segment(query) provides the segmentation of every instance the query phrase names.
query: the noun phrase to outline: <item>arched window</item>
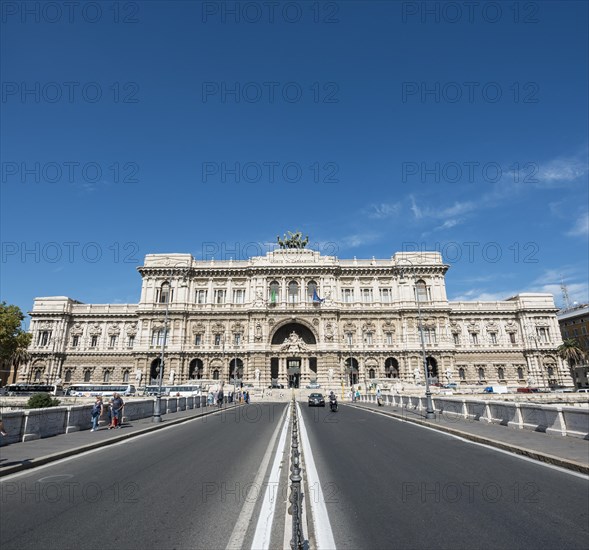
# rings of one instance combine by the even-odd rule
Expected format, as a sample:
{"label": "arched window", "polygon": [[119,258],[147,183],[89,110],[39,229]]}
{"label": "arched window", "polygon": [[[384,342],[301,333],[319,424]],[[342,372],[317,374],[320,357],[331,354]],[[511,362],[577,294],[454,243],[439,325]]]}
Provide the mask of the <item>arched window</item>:
{"label": "arched window", "polygon": [[64,381],[67,383],[71,382],[72,374],[72,373],[71,369],[69,369],[65,371],[65,377]]}
{"label": "arched window", "polygon": [[387,378],[398,378],[399,365],[397,359],[390,357],[385,360],[385,374]]}
{"label": "arched window", "polygon": [[309,302],[313,302],[313,298],[315,294],[317,291],[317,283],[314,281],[309,281],[307,285],[307,298]]}
{"label": "arched window", "polygon": [[269,285],[269,291],[268,300],[270,304],[275,304],[279,302],[280,298],[280,286],[278,282],[276,281],[272,281]]}
{"label": "arched window", "polygon": [[374,379],[375,377],[375,371],[372,367],[369,371],[368,375],[369,379]]}
{"label": "arched window", "polygon": [[299,301],[299,286],[297,282],[295,281],[291,281],[288,286],[288,297],[289,303],[295,303]]}
{"label": "arched window", "polygon": [[505,379],[504,370],[502,367],[499,367],[498,370],[498,376],[499,380],[503,380]]}
{"label": "arched window", "polygon": [[91,378],[91,373],[88,369],[84,374],[84,382],[90,382]]}
{"label": "arched window", "polygon": [[552,366],[548,366],[547,369],[548,376],[551,377],[554,375],[554,368]]}
{"label": "arched window", "polygon": [[215,380],[219,380],[219,370],[217,369],[216,368],[213,372],[213,379]]}
{"label": "arched window", "polygon": [[123,371],[123,383],[129,383],[130,371],[126,369],[126,370]]}
{"label": "arched window", "polygon": [[190,362],[189,369],[189,379],[201,379],[203,376],[203,363],[201,359],[194,359]]}
{"label": "arched window", "polygon": [[478,370],[478,377],[480,381],[485,380],[485,375],[484,368],[480,367]]}
{"label": "arched window", "polygon": [[525,379],[524,378],[524,372],[522,367],[518,367],[517,370],[518,379],[521,380]]}
{"label": "arched window", "polygon": [[40,382],[41,378],[41,370],[36,368],[34,376],[34,381],[36,382]]}
{"label": "arched window", "polygon": [[414,290],[415,294],[415,299],[421,302],[431,300],[431,292],[429,287],[428,287],[423,279],[419,279],[421,280],[416,281]]}
{"label": "arched window", "polygon": [[165,304],[172,301],[173,297],[173,291],[172,291],[169,283],[165,280],[156,291],[156,302],[163,304]]}
{"label": "arched window", "polygon": [[110,372],[109,370],[105,370],[103,374],[103,383],[108,384],[110,380]]}
{"label": "arched window", "polygon": [[464,368],[460,367],[458,371],[460,381],[461,380],[465,380],[465,372]]}

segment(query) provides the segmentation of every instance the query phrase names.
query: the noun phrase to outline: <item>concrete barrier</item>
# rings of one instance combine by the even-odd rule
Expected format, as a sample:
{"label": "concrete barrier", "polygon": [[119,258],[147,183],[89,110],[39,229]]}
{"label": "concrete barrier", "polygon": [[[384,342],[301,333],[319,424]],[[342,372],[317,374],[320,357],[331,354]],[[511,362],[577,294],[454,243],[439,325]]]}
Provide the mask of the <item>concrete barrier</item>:
{"label": "concrete barrier", "polygon": [[584,439],[589,440],[589,414],[587,410],[582,410],[572,407],[562,407],[562,413],[566,430],[566,436],[578,437]]}
{"label": "concrete barrier", "polygon": [[186,397],[179,397],[178,400],[177,409],[178,411],[182,411],[186,410]]}
{"label": "concrete barrier", "polygon": [[65,433],[67,416],[68,412],[66,407],[52,407],[50,408],[45,408],[29,410],[25,411],[25,425],[24,425],[22,441],[27,441],[55,435]]}
{"label": "concrete barrier", "polygon": [[136,420],[148,417],[153,415],[154,407],[154,400],[148,399],[150,400],[132,401],[126,401],[123,412],[124,422]]}
{"label": "concrete barrier", "polygon": [[[173,413],[177,411],[177,398],[166,398],[165,400],[166,404],[165,411],[166,409],[166,413]],[[164,401],[164,399],[161,400]]]}
{"label": "concrete barrier", "polygon": [[[94,405],[74,405],[67,407],[67,418],[65,432],[66,433],[74,432],[91,428],[92,422],[91,412]],[[106,418],[106,414],[105,416],[101,418]]]}
{"label": "concrete barrier", "polygon": [[0,436],[0,445],[6,445],[12,443],[20,442],[24,427],[25,419],[24,411],[11,411],[13,412],[2,413],[2,419],[7,436]]}

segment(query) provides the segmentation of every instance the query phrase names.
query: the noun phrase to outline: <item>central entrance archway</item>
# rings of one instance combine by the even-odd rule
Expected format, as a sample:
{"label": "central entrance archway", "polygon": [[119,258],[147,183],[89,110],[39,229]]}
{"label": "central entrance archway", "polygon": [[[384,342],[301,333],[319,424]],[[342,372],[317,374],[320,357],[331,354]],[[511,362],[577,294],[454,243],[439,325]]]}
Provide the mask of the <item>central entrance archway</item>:
{"label": "central entrance archway", "polygon": [[301,369],[301,357],[287,357],[287,364],[288,387],[298,389],[300,385]]}
{"label": "central entrance archway", "polygon": [[305,344],[316,345],[316,339],[314,333],[304,324],[297,322],[289,322],[279,327],[274,334],[271,341],[271,345],[280,345],[286,342],[293,332],[299,336]]}

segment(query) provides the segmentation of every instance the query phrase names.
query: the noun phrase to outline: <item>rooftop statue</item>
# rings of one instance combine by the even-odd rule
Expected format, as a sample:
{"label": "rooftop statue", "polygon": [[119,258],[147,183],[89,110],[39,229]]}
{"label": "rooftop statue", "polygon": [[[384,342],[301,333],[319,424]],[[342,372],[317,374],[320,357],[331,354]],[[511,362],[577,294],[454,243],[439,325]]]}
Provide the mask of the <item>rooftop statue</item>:
{"label": "rooftop statue", "polygon": [[300,232],[293,233],[288,231],[289,238],[285,234],[283,240],[277,235],[277,241],[281,249],[301,249],[305,248],[309,240],[308,236],[304,239],[302,239],[302,233]]}

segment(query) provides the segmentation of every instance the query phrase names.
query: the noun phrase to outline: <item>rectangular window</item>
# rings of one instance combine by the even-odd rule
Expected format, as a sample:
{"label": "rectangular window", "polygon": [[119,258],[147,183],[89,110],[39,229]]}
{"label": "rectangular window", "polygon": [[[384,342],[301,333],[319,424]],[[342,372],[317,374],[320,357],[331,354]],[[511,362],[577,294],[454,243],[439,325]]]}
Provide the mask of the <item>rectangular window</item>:
{"label": "rectangular window", "polygon": [[436,343],[436,333],[435,329],[432,329],[426,328],[424,329],[423,330],[423,337],[425,344],[432,344]]}
{"label": "rectangular window", "polygon": [[215,304],[224,304],[225,302],[226,291],[223,289],[216,289],[215,292]]}
{"label": "rectangular window", "polygon": [[345,303],[351,303],[353,300],[353,289],[349,288],[344,288],[346,289],[342,289],[342,301]]}
{"label": "rectangular window", "polygon": [[458,333],[454,333],[453,336],[454,344],[456,345],[460,345],[460,337]]}
{"label": "rectangular window", "polygon": [[353,334],[351,333],[347,333],[346,336],[347,340],[347,344],[351,346],[353,343]]}
{"label": "rectangular window", "polygon": [[491,344],[497,344],[497,334],[493,332],[489,333]]}
{"label": "rectangular window", "polygon": [[90,342],[91,347],[96,347],[98,343],[98,336],[94,335],[95,336],[91,336],[91,344]]}
{"label": "rectangular window", "polygon": [[132,335],[128,337],[127,343],[127,347],[129,348],[133,348],[134,346],[135,336]]}
{"label": "rectangular window", "polygon": [[235,346],[240,346],[241,344],[241,336],[243,336],[239,333],[236,333],[234,336],[234,342]]}
{"label": "rectangular window", "polygon": [[243,289],[233,290],[233,303],[236,304],[244,304],[245,302],[245,290]]}
{"label": "rectangular window", "polygon": [[473,345],[478,345],[478,334],[476,333],[471,333],[471,340]]}
{"label": "rectangular window", "polygon": [[221,335],[219,334],[215,334],[214,337],[214,345],[217,346],[221,345]]}
{"label": "rectangular window", "polygon": [[510,332],[509,335],[510,339],[510,343],[515,344],[516,342],[516,336],[514,332]]}
{"label": "rectangular window", "polygon": [[547,328],[543,327],[539,327],[538,329],[537,327],[537,334],[539,341],[543,343],[547,343],[549,340],[549,333]]}
{"label": "rectangular window", "polygon": [[386,288],[384,289],[380,289],[380,301],[383,303],[391,303],[391,290]]}
{"label": "rectangular window", "polygon": [[369,332],[365,333],[365,343],[369,345],[372,345],[373,343],[373,334],[372,332]]}
{"label": "rectangular window", "polygon": [[79,343],[79,337],[78,335],[74,335],[72,338],[72,347],[78,347]]}
{"label": "rectangular window", "polygon": [[49,331],[42,331],[39,333],[38,340],[38,345],[41,346],[46,346],[49,344],[51,337],[51,332]]}
{"label": "rectangular window", "polygon": [[387,332],[386,335],[386,341],[387,345],[393,345],[394,341],[393,340],[393,333],[391,332]]}
{"label": "rectangular window", "polygon": [[207,290],[203,289],[201,289],[196,291],[195,302],[198,304],[206,304],[207,302]]}
{"label": "rectangular window", "polygon": [[117,343],[117,336],[113,336],[115,335],[111,336],[110,335],[109,343],[109,347],[115,347]]}
{"label": "rectangular window", "polygon": [[164,335],[165,333],[164,329],[160,329],[162,330],[157,330],[153,331],[152,336],[152,346],[156,346],[160,347],[163,346],[164,340]]}
{"label": "rectangular window", "polygon": [[200,334],[196,334],[195,336],[194,345],[196,346],[200,346],[202,342],[202,335]]}
{"label": "rectangular window", "polygon": [[371,288],[365,288],[361,289],[361,294],[363,303],[371,303],[373,300],[373,292]]}

